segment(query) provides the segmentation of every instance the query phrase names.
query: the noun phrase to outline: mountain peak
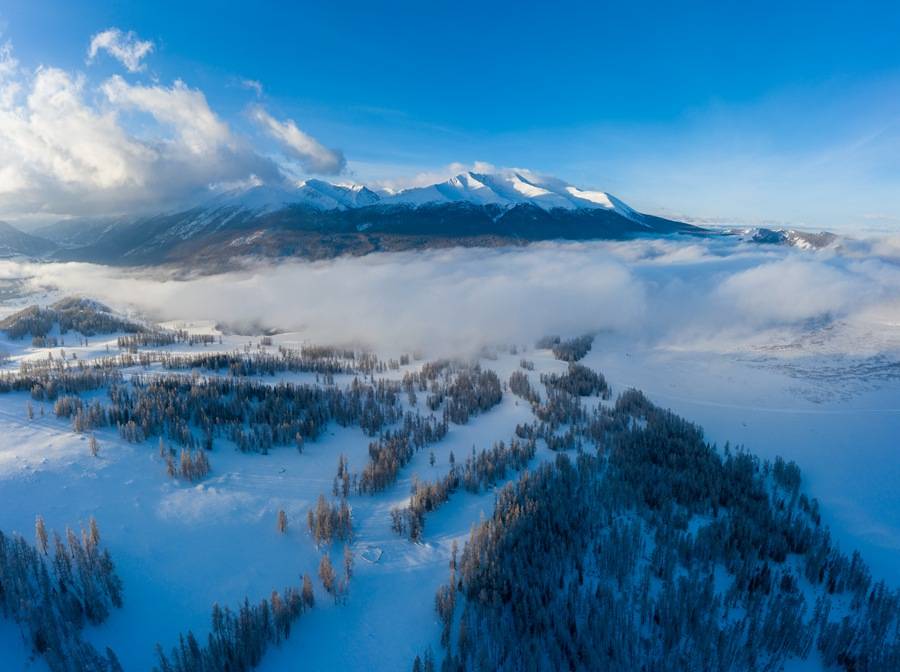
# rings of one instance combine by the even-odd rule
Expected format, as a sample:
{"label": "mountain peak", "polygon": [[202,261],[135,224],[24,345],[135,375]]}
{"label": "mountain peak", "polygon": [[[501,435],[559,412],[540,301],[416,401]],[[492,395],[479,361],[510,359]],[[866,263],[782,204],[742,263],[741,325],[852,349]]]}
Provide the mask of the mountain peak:
{"label": "mountain peak", "polygon": [[470,171],[461,173],[443,182],[425,186],[405,189],[387,195],[382,199],[382,203],[402,203],[416,206],[428,203],[441,203],[466,201],[482,205],[493,204],[508,207],[528,203],[546,210],[560,208],[568,210],[581,209],[599,209],[613,210],[628,218],[634,218],[637,214],[621,201],[605,192],[581,189],[557,178],[541,176],[523,169],[484,173]]}
{"label": "mountain peak", "polygon": [[506,208],[524,204],[535,205],[544,210],[563,209],[567,210],[590,209],[612,210],[625,217],[638,221],[640,216],[624,203],[606,192],[579,188],[557,178],[542,176],[524,169],[489,172],[464,171],[442,182],[394,191],[372,189],[362,184],[335,184],[313,177],[288,186],[273,186],[258,184],[218,195],[209,205],[218,207],[233,206],[256,212],[268,212],[292,205],[298,205],[320,210],[351,209],[379,204],[388,205],[400,204],[416,207],[427,204],[466,202],[478,205],[494,205]]}

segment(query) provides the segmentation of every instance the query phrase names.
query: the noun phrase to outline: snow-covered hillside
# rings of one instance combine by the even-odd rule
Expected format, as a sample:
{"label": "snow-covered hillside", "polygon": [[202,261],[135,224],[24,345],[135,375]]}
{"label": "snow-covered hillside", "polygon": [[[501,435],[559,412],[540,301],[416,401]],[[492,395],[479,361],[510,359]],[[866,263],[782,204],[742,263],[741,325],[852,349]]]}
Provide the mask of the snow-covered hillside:
{"label": "snow-covered hillside", "polygon": [[[56,417],[52,404],[35,401],[27,392],[0,393],[0,482],[4,506],[0,510],[0,530],[32,539],[35,516],[40,515],[50,530],[84,527],[94,517],[123,582],[125,603],[104,623],[84,629],[84,639],[101,651],[111,645],[125,670],[147,670],[157,663],[156,643],[166,651],[190,630],[204,643],[213,603],[236,609],[246,597],[253,603],[298,582],[304,573],[314,577],[316,604],[293,625],[290,637],[267,650],[258,669],[269,672],[293,669],[299,659],[309,670],[405,670],[417,654],[441,651],[441,624],[434,607],[434,593],[448,578],[448,565],[465,543],[473,526],[492,515],[496,487],[517,477],[513,470],[482,491],[453,493],[449,502],[427,516],[424,534],[415,544],[391,530],[391,508],[407,506],[413,484],[443,479],[454,464],[517,435],[517,427],[535,419],[521,392],[506,392],[499,404],[461,424],[451,424],[448,436],[415,452],[393,483],[377,494],[351,493],[353,574],[345,593],[335,600],[322,587],[315,573],[325,552],[339,565],[341,543],[317,545],[307,529],[307,515],[321,495],[332,498],[339,457],[346,457],[349,472],[362,474],[371,460],[372,436],[356,427],[330,422],[321,436],[302,447],[278,446],[263,453],[238,451],[234,442],[219,436],[210,455],[213,471],[196,482],[166,475],[166,465],[153,440],[132,442],[113,426],[75,434],[70,421]],[[634,345],[603,337],[582,361],[609,374],[615,396],[634,384],[646,385],[658,402],[709,423],[711,440],[735,439],[768,458],[799,458],[813,476],[803,493],[822,495],[824,522],[835,527],[843,548],[862,548],[865,557],[875,560],[875,577],[899,582],[891,549],[890,517],[861,518],[848,499],[859,501],[864,472],[880,471],[890,483],[894,468],[884,451],[889,437],[900,431],[900,415],[887,411],[875,416],[855,407],[841,413],[841,403],[812,404],[792,398],[784,373],[728,359],[714,366],[708,358],[634,350]],[[302,335],[288,333],[273,337],[223,335],[209,325],[174,325],[212,338],[204,345],[175,344],[141,349],[146,353],[196,355],[243,352],[246,357],[277,356],[278,348],[302,348]],[[545,376],[565,374],[568,366],[550,350],[527,347],[486,351],[480,365],[505,381],[518,371],[544,396]],[[8,670],[46,670],[12,622],[0,619],[0,642]],[[66,356],[88,364],[118,350],[116,333],[85,344],[72,336],[64,345]],[[2,343],[12,355],[6,371],[45,361],[49,350],[29,347],[15,340]],[[264,384],[316,383],[319,374],[285,372],[248,378]],[[405,360],[373,375],[380,380],[395,380],[423,369],[424,361]],[[165,374],[160,359],[124,369],[125,376]],[[893,383],[859,404],[888,407],[897,389]],[[528,469],[554,461],[558,453],[540,441]],[[871,459],[849,451],[849,436],[872,438]],[[425,393],[402,403],[412,411],[429,413]],[[184,369],[198,383],[227,372]],[[338,388],[353,384],[354,374],[337,374],[332,381]],[[584,399],[588,408],[602,408],[606,402],[595,393]],[[882,504],[892,490],[869,479],[869,488],[878,487]],[[106,402],[103,390],[84,394],[85,401]],[[803,669],[821,669],[815,649]],[[286,513],[287,531],[278,530],[279,510]],[[96,457],[89,448],[91,434],[100,444]],[[822,450],[833,456],[825,462],[815,459]],[[709,521],[701,517],[691,523],[693,530]],[[838,614],[848,606],[836,599]],[[804,662],[789,656],[792,667]],[[737,377],[745,384],[728,386]]]}
{"label": "snow-covered hillside", "polygon": [[289,205],[300,205],[323,210],[356,208],[379,204],[389,205],[400,204],[415,206],[433,204],[466,202],[478,205],[497,205],[506,207],[523,204],[535,205],[543,209],[599,209],[612,210],[627,218],[634,217],[636,213],[622,201],[605,192],[581,189],[556,178],[537,175],[527,170],[509,171],[490,173],[464,172],[440,183],[397,190],[374,189],[358,184],[334,184],[318,179],[310,179],[300,182],[294,187],[275,187],[259,184],[228,191],[211,200],[205,207],[235,206],[261,212],[273,211]]}
{"label": "snow-covered hillside", "polygon": [[[463,619],[486,626],[467,638],[491,656],[517,642],[543,648],[542,669],[559,669],[558,631],[545,623],[587,608],[593,616],[575,629],[581,646],[611,629],[631,662],[681,654],[742,662],[718,669],[750,670],[757,655],[787,670],[890,669],[900,650],[893,628],[900,613],[900,506],[895,438],[900,432],[900,334],[896,300],[895,247],[880,241],[809,251],[721,238],[551,244],[507,251],[457,250],[266,266],[216,276],[185,277],[157,268],[141,273],[97,266],[3,262],[0,351],[0,522],[2,558],[37,558],[54,578],[65,570],[54,544],[41,552],[41,532],[76,532],[61,553],[105,578],[96,548],[109,551],[123,599],[87,622],[72,618],[62,651],[78,644],[102,655],[108,645],[126,672],[160,666],[157,642],[175,672],[194,669],[171,652],[191,632],[206,656],[225,619],[243,607],[247,624],[275,614],[281,629],[253,629],[260,654],[246,670],[381,670],[409,669],[415,657],[459,655]],[[0,648],[7,669],[45,671],[51,656],[37,654],[34,636],[68,602],[51,590],[50,606],[37,611],[21,600],[0,621]],[[537,482],[564,484],[568,466],[606,487],[536,500],[507,526],[513,493]],[[486,571],[508,561],[518,602],[504,603],[503,574],[493,577],[483,600],[476,566],[482,552]],[[284,609],[307,584],[316,604],[303,601],[284,632]],[[536,567],[569,567],[549,584],[530,581]],[[0,576],[18,598],[44,589]],[[568,546],[588,529],[557,524],[572,519],[591,523],[587,546]],[[870,660],[878,663],[825,667],[823,660]],[[106,661],[100,666],[52,670],[118,672]],[[703,433],[662,411],[668,408],[703,427]],[[99,524],[99,547],[89,531],[91,518]],[[63,298],[67,290],[102,302]]]}
{"label": "snow-covered hillside", "polygon": [[256,179],[204,191],[193,203],[113,219],[62,221],[41,228],[42,239],[9,229],[7,246],[9,255],[134,266],[169,263],[184,266],[220,269],[257,257],[319,259],[389,250],[444,248],[454,246],[496,247],[548,240],[628,239],[647,236],[704,235],[708,232],[694,226],[638,212],[608,193],[580,188],[555,178],[540,176],[526,170],[507,170],[493,173],[466,172],[439,183],[395,191],[356,184],[335,184],[319,179],[267,182]]}
{"label": "snow-covered hillside", "polygon": [[816,233],[791,229],[747,228],[731,229],[730,232],[750,242],[762,244],[773,244],[790,246],[805,250],[815,250],[827,247],[838,241],[838,236],[829,232],[820,232]]}
{"label": "snow-covered hillside", "polygon": [[388,194],[381,201],[385,203],[403,203],[417,205],[428,203],[469,202],[479,204],[493,204],[508,206],[526,203],[546,209],[559,208],[567,209],[594,208],[613,210],[625,217],[632,218],[635,212],[620,200],[605,192],[581,189],[556,178],[539,176],[529,171],[521,170],[489,174],[472,172],[462,173],[443,182],[422,187],[415,187]]}
{"label": "snow-covered hillside", "polygon": [[275,211],[293,205],[309,207],[322,210],[343,209],[362,207],[377,203],[381,199],[377,193],[362,185],[333,184],[319,179],[309,179],[298,183],[295,187],[283,186],[279,187],[260,184],[244,188],[233,189],[220,194],[203,206],[213,210],[224,207],[247,209],[260,214]]}

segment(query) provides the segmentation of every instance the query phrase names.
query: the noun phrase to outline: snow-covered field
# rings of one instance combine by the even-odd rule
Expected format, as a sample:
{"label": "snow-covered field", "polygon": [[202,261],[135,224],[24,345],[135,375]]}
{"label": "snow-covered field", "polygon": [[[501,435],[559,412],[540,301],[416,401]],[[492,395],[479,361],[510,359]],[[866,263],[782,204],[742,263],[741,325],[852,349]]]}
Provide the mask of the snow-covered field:
{"label": "snow-covered field", "polygon": [[[90,456],[86,436],[73,433],[69,422],[55,419],[49,406],[30,421],[26,414],[27,394],[0,395],[0,490],[4,504],[0,512],[0,529],[32,538],[35,515],[42,515],[51,531],[84,526],[95,517],[125,586],[125,605],[100,626],[86,630],[86,638],[100,650],[112,646],[126,670],[149,670],[157,661],[154,646],[160,642],[167,651],[189,629],[202,636],[209,630],[211,604],[239,606],[246,596],[254,602],[288,586],[298,586],[303,572],[315,577],[321,553],[307,531],[306,514],[320,494],[329,495],[340,454],[347,457],[351,471],[359,472],[366,463],[369,438],[358,428],[331,426],[322,438],[308,444],[301,455],[292,447],[281,447],[265,455],[239,453],[229,441],[218,441],[211,457],[213,473],[197,485],[168,478],[154,441],[131,445],[113,430],[97,431],[100,457]],[[432,481],[447,471],[450,451],[461,457],[511,437],[517,423],[529,420],[530,411],[526,403],[507,393],[499,406],[461,426],[453,425],[449,435],[431,449],[418,452],[393,486],[379,495],[353,495],[355,571],[347,600],[338,605],[318,586],[316,609],[301,617],[290,640],[267,654],[262,669],[290,669],[300,655],[307,670],[366,669],[377,654],[379,669],[402,669],[429,644],[437,650],[439,627],[433,606],[433,593],[446,579],[452,541],[462,544],[472,524],[490,513],[494,494],[460,494],[429,520],[424,544],[413,544],[391,531],[389,509],[406,501],[413,477]],[[45,669],[42,660],[32,660],[10,621],[0,622],[0,649],[11,669]],[[83,360],[115,350],[115,338],[95,338],[88,347],[65,346]],[[502,378],[518,367],[520,357],[507,355],[489,364]],[[247,337],[232,336],[206,350],[232,350],[249,342]],[[22,347],[10,365],[46,355]],[[288,534],[276,531],[278,510],[288,513]],[[563,368],[546,352],[538,357],[546,370]],[[313,379],[310,374],[287,374],[269,381]],[[342,545],[336,543],[330,555],[339,564]],[[276,338],[276,343],[294,343],[292,334]],[[536,461],[551,455],[545,448]],[[184,346],[175,351],[198,351]]]}
{"label": "snow-covered field", "polygon": [[[691,245],[667,248],[621,246],[612,253],[628,273],[594,278],[587,285],[602,293],[603,279],[613,277],[618,292],[588,306],[593,310],[617,310],[616,295],[624,298],[620,316],[597,319],[600,330],[584,363],[606,375],[616,394],[631,386],[644,390],[652,400],[703,426],[710,442],[740,444],[766,459],[778,455],[797,461],[804,473],[804,491],[820,500],[824,517],[845,550],[860,548],[876,576],[900,587],[900,329],[890,296],[896,273],[883,259],[877,299],[852,312],[853,290],[833,278],[829,259],[821,260],[829,291],[841,296],[817,311],[828,319],[810,319],[815,310],[795,310],[778,298],[776,328],[757,315],[742,330],[722,330],[722,320],[761,311],[755,296],[778,286],[777,275],[784,272],[793,290],[817,274],[793,254],[739,252],[733,274],[723,280],[720,252]],[[248,597],[253,603],[316,572],[321,554],[307,531],[306,514],[320,494],[329,494],[340,454],[348,458],[351,471],[359,472],[367,462],[369,438],[359,429],[333,426],[301,452],[282,446],[265,455],[241,453],[225,439],[216,439],[210,475],[194,485],[168,476],[154,440],[129,444],[113,430],[96,431],[100,456],[90,456],[87,438],[54,416],[49,405],[28,420],[26,393],[0,394],[0,530],[33,538],[35,515],[42,515],[51,531],[84,526],[94,516],[124,584],[124,606],[84,636],[99,649],[112,646],[127,671],[152,669],[157,642],[167,650],[189,629],[205,638],[213,603],[235,607]],[[512,436],[516,425],[532,417],[527,403],[507,392],[498,406],[450,429],[447,438],[417,453],[386,493],[353,496],[355,571],[346,600],[337,605],[316,581],[316,607],[296,621],[290,639],[267,652],[260,669],[270,672],[293,669],[324,670],[407,670],[414,656],[439,645],[440,627],[434,608],[435,589],[446,581],[452,542],[462,546],[473,524],[491,514],[494,494],[458,493],[427,520],[423,543],[414,544],[390,530],[390,508],[407,500],[414,477],[432,481],[447,472],[451,450],[458,459]],[[579,313],[575,299],[563,312],[552,305],[566,291],[554,280],[538,296],[534,314],[509,328],[530,338],[547,308],[549,329],[590,326],[592,316]],[[529,311],[517,291],[491,277],[472,314],[496,325],[511,311]],[[0,621],[1,669],[45,670],[42,659],[32,659],[12,621]],[[533,346],[481,362],[506,382],[523,356],[536,363],[531,378],[566,366]],[[86,347],[67,337],[64,350],[82,360],[117,352],[115,336],[92,337]],[[5,371],[47,356],[48,350],[0,338],[0,347],[11,355]],[[256,349],[260,335],[229,335],[210,346],[168,346],[169,351]],[[2,306],[3,315],[34,300],[47,304],[66,290],[58,286],[40,294],[32,286]],[[384,323],[395,317],[398,330],[415,321],[408,311],[388,316],[366,312],[383,343]],[[439,305],[423,309],[444,327],[467,320],[453,313],[461,304],[452,299],[446,316]],[[475,331],[477,321],[441,340],[437,355]],[[192,324],[181,318],[166,325],[218,334],[215,320]],[[363,290],[364,296],[393,287],[375,263],[374,286]],[[304,331],[277,335],[273,342],[295,347],[309,335]],[[283,374],[264,381],[314,381],[313,374]],[[772,263],[780,264],[775,279],[751,272]],[[355,320],[353,310],[326,318],[332,325]],[[674,325],[664,330],[657,321],[642,334],[650,312]],[[288,513],[288,534],[276,531],[277,511]],[[701,301],[714,304],[692,323],[689,314]],[[394,378],[421,365],[416,362],[381,375]],[[262,306],[273,299],[253,281]],[[726,318],[716,315],[715,305],[731,302]],[[553,263],[564,265],[571,251],[562,250]],[[534,462],[553,456],[542,446]],[[366,330],[355,327],[348,332],[355,341]],[[870,265],[851,280],[876,273]],[[516,267],[526,273],[530,263],[519,258]],[[483,312],[496,301],[498,317]],[[714,296],[695,288],[716,285]],[[339,565],[340,543],[330,553]],[[399,356],[400,345],[382,356]],[[329,267],[313,271],[331,278]],[[208,287],[190,300],[201,301]]]}
{"label": "snow-covered field", "polygon": [[[803,470],[805,491],[821,501],[825,519],[844,549],[860,548],[876,576],[895,586],[900,585],[900,443],[900,379],[895,378],[855,388],[860,382],[849,377],[826,381],[790,376],[775,362],[703,352],[690,352],[629,346],[600,336],[584,362],[604,372],[615,389],[636,387],[660,404],[703,426],[708,439],[722,446],[726,441],[743,446],[761,457],[771,459],[777,456],[795,460]],[[854,388],[853,394],[845,398],[847,388]],[[816,361],[805,364],[815,369]]]}

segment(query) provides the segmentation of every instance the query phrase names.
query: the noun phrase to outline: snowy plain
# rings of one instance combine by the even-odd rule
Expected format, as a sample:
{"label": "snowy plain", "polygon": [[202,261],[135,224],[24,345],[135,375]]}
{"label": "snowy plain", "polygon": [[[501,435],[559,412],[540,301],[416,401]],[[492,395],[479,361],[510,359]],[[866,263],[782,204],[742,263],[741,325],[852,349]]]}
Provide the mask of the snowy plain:
{"label": "snowy plain", "polygon": [[[529,252],[451,252],[432,256],[433,271],[406,257],[334,262],[226,278],[162,281],[110,269],[6,263],[3,274],[11,288],[2,313],[72,292],[93,296],[121,308],[215,333],[215,318],[293,329],[275,336],[274,343],[295,346],[311,337],[370,341],[394,357],[404,348],[420,346],[426,359],[468,345],[468,355],[487,345],[472,334],[494,332],[498,343],[518,343],[521,350],[481,361],[506,381],[523,356],[536,363],[533,376],[564,368],[548,351],[533,349],[534,338],[547,333],[597,333],[585,364],[604,373],[616,394],[631,386],[703,427],[710,442],[740,444],[761,457],[795,459],[804,473],[804,491],[820,499],[824,518],[845,550],[860,549],[877,577],[900,586],[900,329],[898,255],[891,242],[814,253],[690,242],[541,246]],[[328,494],[341,453],[356,472],[365,464],[369,439],[358,429],[333,426],[301,453],[287,446],[264,455],[240,453],[226,440],[216,440],[210,476],[195,485],[168,478],[153,441],[131,445],[112,430],[98,431],[100,457],[90,457],[86,440],[50,412],[28,420],[25,393],[0,394],[0,529],[32,538],[35,515],[42,515],[51,531],[84,526],[93,515],[125,585],[125,606],[84,636],[99,648],[114,647],[126,670],[149,670],[156,662],[153,646],[171,647],[183,631],[207,632],[211,604],[236,606],[247,597],[253,602],[315,573],[321,553],[306,530],[305,514],[320,494]],[[499,406],[457,427],[431,449],[420,451],[386,493],[353,497],[355,572],[345,604],[337,604],[317,586],[317,606],[296,623],[290,639],[267,653],[260,670],[333,670],[403,669],[430,644],[437,652],[441,626],[434,611],[434,590],[446,580],[452,542],[462,547],[472,525],[490,514],[494,495],[458,493],[427,520],[423,544],[413,544],[391,532],[389,509],[406,501],[414,477],[433,480],[447,471],[451,450],[457,458],[508,438],[530,414],[527,404],[507,392]],[[43,662],[31,659],[14,625],[0,622],[0,645],[6,669],[44,670]],[[65,351],[84,360],[116,351],[115,335],[91,338],[87,347],[68,341]],[[47,350],[3,338],[0,346],[12,355],[5,369],[16,370],[20,361],[47,357]],[[229,351],[259,344],[259,334],[227,336],[205,349]],[[391,297],[404,275],[417,281],[419,290],[404,290],[399,305]],[[288,534],[275,530],[278,509],[288,513]],[[480,290],[458,279],[476,268]],[[299,374],[273,377],[268,381],[311,379]],[[323,295],[309,306],[304,300],[316,290]],[[534,461],[552,456],[542,448]]]}

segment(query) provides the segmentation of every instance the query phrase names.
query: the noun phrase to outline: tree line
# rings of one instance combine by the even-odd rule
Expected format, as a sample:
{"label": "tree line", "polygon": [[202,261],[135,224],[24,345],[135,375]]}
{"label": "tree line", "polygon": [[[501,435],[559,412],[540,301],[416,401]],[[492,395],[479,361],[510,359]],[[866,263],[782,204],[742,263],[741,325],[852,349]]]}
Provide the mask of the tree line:
{"label": "tree line", "polygon": [[81,632],[87,624],[96,625],[104,622],[112,609],[122,607],[122,585],[108,551],[101,548],[99,528],[94,520],[78,535],[68,528],[64,539],[54,532],[51,539],[42,517],[37,517],[35,527],[35,545],[30,544],[19,535],[8,536],[0,531],[0,609],[3,615],[19,624],[32,651],[43,657],[52,672],[121,672],[121,666],[110,648],[103,655],[81,638]]}
{"label": "tree line", "polygon": [[573,460],[564,454],[499,491],[493,515],[475,528],[447,585],[439,591],[435,605],[446,630],[443,670],[607,669],[612,670],[740,670],[779,669],[788,658],[808,658],[815,651],[825,665],[851,670],[900,670],[900,593],[874,581],[858,553],[847,556],[835,546],[821,520],[817,503],[800,492],[800,468],[781,459],[769,464],[727,444],[721,451],[704,442],[702,429],[655,405],[638,391],[625,391],[614,406],[581,413],[569,428],[582,449]]}
{"label": "tree line", "polygon": [[494,443],[491,448],[476,453],[474,447],[472,453],[461,466],[457,464],[452,451],[450,456],[451,466],[448,474],[434,482],[414,481],[408,506],[391,508],[391,527],[398,534],[406,536],[412,541],[420,541],[424,532],[425,515],[435,510],[448,501],[451,495],[461,487],[469,492],[476,493],[485,490],[504,478],[510,470],[522,470],[534,456],[536,451],[536,443],[533,439],[522,441],[514,438],[507,444],[502,441]]}
{"label": "tree line", "polygon": [[247,672],[257,666],[270,645],[277,645],[289,638],[293,624],[303,613],[314,606],[315,601],[311,578],[304,574],[301,588],[288,587],[280,594],[276,591],[272,592],[270,599],[263,599],[257,604],[251,604],[247,598],[236,611],[215,604],[212,608],[211,628],[204,646],[190,630],[186,635],[180,635],[178,644],[166,654],[161,645],[157,645],[158,664],[153,672]]}
{"label": "tree line", "polygon": [[593,335],[588,334],[582,336],[569,339],[563,339],[559,336],[550,336],[544,337],[538,340],[535,347],[539,349],[550,349],[557,359],[568,362],[576,362],[582,359],[590,351],[594,339]]}

